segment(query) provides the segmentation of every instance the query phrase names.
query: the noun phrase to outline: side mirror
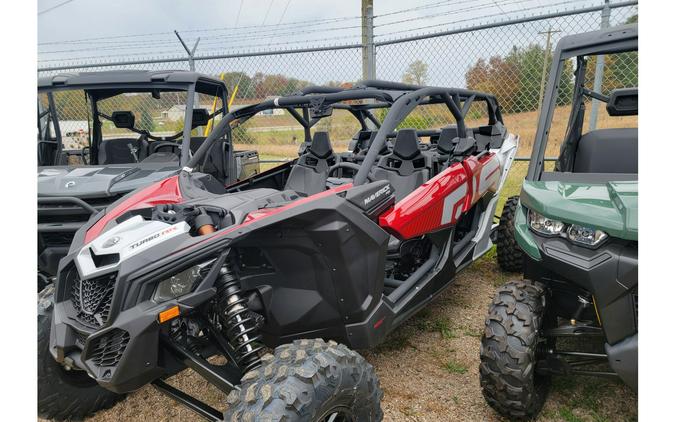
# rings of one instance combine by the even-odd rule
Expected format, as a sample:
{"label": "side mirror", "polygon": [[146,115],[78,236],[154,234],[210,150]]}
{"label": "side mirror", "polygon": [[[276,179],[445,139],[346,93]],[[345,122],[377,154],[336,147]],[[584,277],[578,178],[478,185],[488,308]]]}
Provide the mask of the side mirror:
{"label": "side mirror", "polygon": [[114,123],[115,127],[123,129],[130,129],[134,128],[135,122],[135,118],[134,114],[130,111],[114,111],[112,114],[111,119]]}
{"label": "side mirror", "polygon": [[638,115],[638,88],[624,88],[622,89],[617,89],[611,92],[606,107],[607,111],[610,116],[621,116]]}
{"label": "side mirror", "polygon": [[207,110],[203,108],[193,109],[192,120],[192,128],[194,128],[207,125],[209,120],[209,114]]}

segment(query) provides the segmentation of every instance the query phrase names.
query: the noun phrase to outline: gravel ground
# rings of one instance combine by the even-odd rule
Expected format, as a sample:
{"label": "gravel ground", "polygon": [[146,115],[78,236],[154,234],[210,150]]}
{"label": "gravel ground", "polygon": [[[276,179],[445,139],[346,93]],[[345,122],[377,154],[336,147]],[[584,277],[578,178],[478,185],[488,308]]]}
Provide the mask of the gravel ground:
{"label": "gravel ground", "polygon": [[[495,287],[514,275],[500,273],[493,256],[489,254],[460,274],[454,283],[429,306],[389,336],[387,341],[374,350],[361,352],[376,368],[384,393],[383,408],[386,421],[500,421],[501,419],[485,402],[480,391],[478,375],[480,337],[487,307],[492,298]],[[617,382],[585,377],[561,377],[555,379],[552,392],[538,420],[575,422],[584,421],[637,421],[637,396],[626,387]],[[128,421],[185,421],[197,419],[193,413],[157,392],[151,387],[144,387],[113,408],[99,413],[88,421],[95,422]],[[226,407],[224,394],[190,371],[184,372],[168,380],[175,386],[197,396],[217,408]]]}

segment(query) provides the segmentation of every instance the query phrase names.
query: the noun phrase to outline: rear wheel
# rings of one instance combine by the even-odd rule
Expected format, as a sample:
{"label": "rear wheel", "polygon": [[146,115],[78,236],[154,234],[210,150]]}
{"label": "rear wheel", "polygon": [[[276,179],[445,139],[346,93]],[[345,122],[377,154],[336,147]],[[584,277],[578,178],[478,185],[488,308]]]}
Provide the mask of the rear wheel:
{"label": "rear wheel", "polygon": [[551,380],[550,376],[536,374],[535,364],[544,351],[552,346],[552,340],[544,338],[542,334],[546,323],[546,291],[541,283],[520,280],[508,282],[499,289],[489,309],[480,350],[480,381],[483,394],[489,405],[501,414],[511,419],[525,420],[535,417],[541,409],[548,393]]}
{"label": "rear wheel", "polygon": [[259,368],[248,372],[242,379],[239,391],[233,390],[228,397],[229,408],[225,413],[224,420],[309,421],[351,421],[366,422],[382,420],[381,399],[383,394],[373,368],[362,356],[343,345],[316,339],[314,340],[299,340],[276,348],[273,356],[268,354],[263,357],[263,365]]}
{"label": "rear wheel", "polygon": [[497,260],[500,267],[503,271],[512,272],[523,272],[523,251],[516,242],[515,233],[515,216],[519,200],[519,196],[514,196],[509,198],[504,205],[497,230]]}
{"label": "rear wheel", "polygon": [[[55,360],[49,351],[49,342],[51,323],[51,312],[42,312],[38,317],[38,415],[44,419],[65,420],[80,420],[100,410],[109,408],[124,398],[124,395],[116,394],[102,388],[83,371],[74,369],[67,370]],[[45,303],[46,298],[40,298],[41,303]]]}

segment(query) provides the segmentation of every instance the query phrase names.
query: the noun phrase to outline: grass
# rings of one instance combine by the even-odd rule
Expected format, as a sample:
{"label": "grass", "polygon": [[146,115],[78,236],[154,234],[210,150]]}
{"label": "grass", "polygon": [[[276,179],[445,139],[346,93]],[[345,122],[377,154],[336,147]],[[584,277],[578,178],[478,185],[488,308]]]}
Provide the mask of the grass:
{"label": "grass", "polygon": [[463,374],[467,372],[467,368],[465,366],[458,362],[453,360],[450,360],[444,364],[444,369],[448,372],[454,374]]}

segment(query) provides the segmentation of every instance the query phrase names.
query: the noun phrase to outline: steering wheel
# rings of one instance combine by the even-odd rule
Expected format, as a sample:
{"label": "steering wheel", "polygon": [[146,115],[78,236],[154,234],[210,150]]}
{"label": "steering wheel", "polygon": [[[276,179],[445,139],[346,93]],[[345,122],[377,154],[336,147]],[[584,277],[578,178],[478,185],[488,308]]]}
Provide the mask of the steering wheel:
{"label": "steering wheel", "polygon": [[[340,162],[330,167],[328,173],[328,177],[330,177],[337,169],[341,168],[345,168],[353,170],[358,172],[361,168],[361,165],[349,162]],[[375,181],[371,176],[369,173],[366,177],[369,182],[373,182]]]}
{"label": "steering wheel", "polygon": [[164,148],[171,148],[172,152],[177,155],[180,155],[181,145],[175,142],[169,141],[154,141],[150,145],[151,154],[159,151],[157,150]]}

